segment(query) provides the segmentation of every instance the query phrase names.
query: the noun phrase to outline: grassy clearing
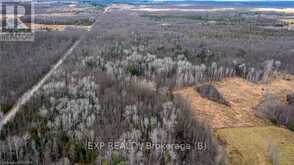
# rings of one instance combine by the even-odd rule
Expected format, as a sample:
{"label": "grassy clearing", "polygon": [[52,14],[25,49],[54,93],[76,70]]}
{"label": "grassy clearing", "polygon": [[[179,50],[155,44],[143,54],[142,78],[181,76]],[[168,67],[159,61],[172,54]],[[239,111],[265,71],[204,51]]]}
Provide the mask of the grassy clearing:
{"label": "grassy clearing", "polygon": [[[211,127],[215,129],[222,128],[242,127],[257,126],[263,126],[268,125],[268,122],[262,119],[256,117],[252,110],[254,106],[258,105],[258,101],[255,105],[247,104],[241,108],[242,99],[247,97],[246,96],[235,94],[240,97],[228,99],[227,95],[224,95],[226,100],[230,102],[231,106],[229,107],[207,99],[200,96],[198,92],[191,87],[190,87],[174,92],[189,101],[192,107],[193,114],[202,120],[206,120]],[[261,98],[257,99],[261,101]],[[239,92],[238,90],[234,92]]]}
{"label": "grassy clearing", "polygon": [[[191,105],[193,113],[198,118],[206,120],[211,127],[215,129],[215,136],[226,146],[230,164],[235,165],[267,165],[274,164],[273,161],[278,161],[280,165],[289,165],[294,163],[294,133],[287,129],[275,126],[269,121],[258,118],[255,114],[255,107],[263,101],[267,95],[273,95],[279,97],[282,101],[286,101],[286,95],[294,92],[294,76],[279,74],[267,84],[260,84],[249,82],[240,78],[229,78],[219,82],[211,82],[225,98],[229,102],[231,106],[226,106],[202,97],[199,94],[193,87],[189,87],[176,90],[174,93],[186,99]],[[274,145],[275,150],[270,149]]]}
{"label": "grassy clearing", "polygon": [[177,90],[174,93],[179,96],[184,98],[190,103],[192,107],[193,113],[201,119],[206,120],[211,127],[216,129],[223,128],[245,127],[262,126],[267,126],[272,124],[270,122],[256,117],[255,112],[255,107],[261,103],[267,95],[273,95],[282,99],[280,100],[286,101],[286,95],[294,92],[294,80],[292,76],[291,77],[287,76],[288,77],[279,77],[273,80],[267,84],[258,84],[250,82],[240,78],[229,78],[222,81],[213,83],[219,92],[222,93],[225,98],[230,104],[231,106],[226,106],[202,97],[199,94],[193,87],[189,87]]}
{"label": "grassy clearing", "polygon": [[218,129],[216,132],[216,136],[226,145],[229,154],[229,158],[230,164],[249,165],[253,165],[272,164],[269,155],[268,149],[270,144],[276,145],[279,157],[279,164],[284,165],[289,165],[293,164],[294,160],[294,133],[286,129],[273,126],[268,126],[266,127],[258,127],[238,128],[234,128]]}
{"label": "grassy clearing", "polygon": [[285,22],[289,24],[294,24],[294,19],[282,19],[281,21]]}
{"label": "grassy clearing", "polygon": [[237,16],[233,17],[212,16],[204,15],[168,15],[150,14],[145,14],[140,16],[151,19],[155,21],[171,21],[179,19],[189,20],[206,23],[210,23],[227,24],[233,24],[239,23],[239,24],[246,21],[246,19],[242,17]]}
{"label": "grassy clearing", "polygon": [[46,24],[32,24],[32,27],[36,30],[49,30],[64,31],[67,27],[70,28],[70,27],[73,28],[84,30],[85,30],[89,31],[91,27],[92,26],[76,25],[62,25]]}

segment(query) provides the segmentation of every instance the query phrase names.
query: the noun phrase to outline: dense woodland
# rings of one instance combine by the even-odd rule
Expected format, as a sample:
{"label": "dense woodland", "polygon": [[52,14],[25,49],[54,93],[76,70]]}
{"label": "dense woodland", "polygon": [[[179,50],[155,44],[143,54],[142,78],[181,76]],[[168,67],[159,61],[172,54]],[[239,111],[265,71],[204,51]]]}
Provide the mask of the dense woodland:
{"label": "dense woodland", "polygon": [[93,15],[80,15],[82,16],[76,15],[78,16],[39,16],[34,19],[35,23],[40,24],[58,25],[81,25],[88,26],[92,25],[95,21],[95,16]]}
{"label": "dense woodland", "polygon": [[[54,75],[22,110],[17,114],[15,119],[7,124],[1,132],[1,139],[0,143],[1,151],[0,160],[13,161],[20,160],[43,164],[55,163],[64,164],[82,163],[95,164],[102,162],[106,164],[111,160],[115,164],[201,164],[205,165],[226,164],[226,155],[222,146],[216,143],[211,130],[204,121],[195,120],[190,113],[190,107],[180,98],[173,95],[173,88],[191,85],[214,80],[220,80],[226,77],[239,76],[254,82],[266,82],[272,74],[278,71],[293,73],[294,69],[290,56],[293,42],[291,38],[292,33],[281,36],[277,32],[255,31],[257,26],[247,31],[248,37],[243,32],[249,27],[241,27],[236,24],[232,25],[220,24],[202,25],[181,17],[169,22],[171,25],[163,26],[164,21],[159,22],[148,17],[132,13],[120,11],[114,11],[110,13],[98,15],[93,29]],[[177,150],[173,148],[162,150],[141,148],[134,146],[120,150],[105,148],[101,150],[88,150],[87,141],[114,142],[124,142],[129,140],[138,143],[151,142],[155,144],[168,144],[176,143],[192,145],[196,142],[204,142],[207,146],[206,150],[200,150],[194,146],[188,150]],[[70,40],[66,40],[61,47],[66,47]],[[288,124],[281,120],[276,119],[283,124]],[[2,87],[9,88],[1,82]],[[50,51],[42,49],[45,53]]]}

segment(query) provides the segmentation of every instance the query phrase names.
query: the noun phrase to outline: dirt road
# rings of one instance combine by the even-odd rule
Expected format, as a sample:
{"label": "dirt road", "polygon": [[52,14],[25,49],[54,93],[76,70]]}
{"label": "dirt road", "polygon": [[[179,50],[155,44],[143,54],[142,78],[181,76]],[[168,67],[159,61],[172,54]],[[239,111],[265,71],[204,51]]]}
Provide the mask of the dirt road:
{"label": "dirt road", "polygon": [[[0,124],[0,131],[1,131],[4,125],[13,119],[16,114],[20,109],[20,108],[28,102],[32,97],[45,83],[55,72],[63,63],[65,60],[73,51],[80,43],[85,37],[87,34],[86,32],[85,34],[81,36],[79,40],[76,41],[64,55],[57,63],[53,65],[48,73],[35,85],[29,90],[22,95],[15,104],[9,112],[1,119]],[[91,31],[97,22],[95,22],[92,26],[90,30]]]}

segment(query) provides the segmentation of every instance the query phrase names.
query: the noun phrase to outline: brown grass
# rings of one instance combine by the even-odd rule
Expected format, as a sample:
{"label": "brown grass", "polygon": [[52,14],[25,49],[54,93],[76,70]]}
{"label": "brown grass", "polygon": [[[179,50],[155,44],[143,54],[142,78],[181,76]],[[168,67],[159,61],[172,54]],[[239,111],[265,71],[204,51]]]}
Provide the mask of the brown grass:
{"label": "brown grass", "polygon": [[275,76],[268,84],[258,84],[250,82],[240,78],[229,78],[219,82],[213,82],[218,91],[223,94],[226,100],[230,102],[231,106],[229,107],[209,100],[200,96],[196,90],[192,87],[175,90],[174,94],[184,98],[191,104],[193,114],[199,119],[206,120],[211,127],[215,129],[215,134],[218,140],[226,147],[229,160],[229,164],[233,165],[237,164],[244,165],[271,165],[271,162],[268,149],[269,145],[273,145],[277,146],[279,158],[278,161],[280,165],[289,165],[294,163],[294,133],[284,128],[281,128],[273,125],[268,121],[255,116],[255,107],[262,102],[266,95],[273,95],[279,97],[281,100],[286,101],[286,95],[294,92],[294,80],[293,76],[281,74],[283,75]]}
{"label": "brown grass", "polygon": [[41,24],[32,24],[32,27],[36,30],[41,30],[45,29],[52,30],[57,30],[61,31],[65,29],[65,25],[55,25]]}
{"label": "brown grass", "polygon": [[87,30],[88,32],[91,28],[91,26],[77,25],[59,25],[43,24],[32,24],[33,29],[36,30],[49,30],[62,31],[66,29],[64,28],[70,27],[74,28],[73,27],[80,29]]}
{"label": "brown grass", "polygon": [[251,11],[264,12],[274,12],[279,13],[292,14],[294,13],[294,9],[292,8],[280,8],[282,9],[278,8],[253,8],[255,9],[251,9]]}
{"label": "brown grass", "polygon": [[280,77],[267,84],[258,84],[250,82],[240,78],[228,78],[223,81],[219,82],[214,82],[215,87],[223,94],[226,100],[230,102],[231,106],[229,107],[209,100],[200,96],[196,90],[192,87],[185,88],[176,90],[174,93],[186,99],[191,103],[193,114],[203,120],[207,120],[209,124],[212,128],[225,128],[242,127],[263,126],[271,124],[268,121],[261,119],[255,116],[255,107],[262,102],[266,95],[271,94],[279,97],[283,100],[286,100],[286,95],[289,93],[294,92],[294,81],[284,77],[282,78]]}
{"label": "brown grass", "polygon": [[294,161],[294,133],[284,128],[280,128],[275,126],[265,126],[263,127],[237,128],[218,129],[215,134],[222,142],[226,143],[227,149],[229,156],[229,160],[230,164],[235,165],[235,164],[242,165],[268,165],[272,164],[269,155],[269,146],[273,145],[277,146],[277,153],[279,156],[278,162],[282,165],[291,165]]}

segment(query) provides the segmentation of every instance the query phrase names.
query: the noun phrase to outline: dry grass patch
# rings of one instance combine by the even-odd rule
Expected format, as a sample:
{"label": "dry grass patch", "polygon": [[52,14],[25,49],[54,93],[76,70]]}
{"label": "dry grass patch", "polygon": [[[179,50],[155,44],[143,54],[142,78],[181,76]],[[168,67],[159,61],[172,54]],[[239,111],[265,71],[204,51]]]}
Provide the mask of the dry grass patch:
{"label": "dry grass patch", "polygon": [[258,84],[250,82],[240,78],[229,78],[222,81],[213,83],[217,89],[225,98],[229,102],[231,106],[226,106],[207,99],[200,96],[198,92],[192,87],[183,88],[175,91],[175,94],[180,96],[184,98],[190,102],[193,110],[193,114],[203,120],[207,120],[212,128],[224,128],[243,127],[262,126],[269,125],[270,122],[255,116],[255,107],[262,102],[266,95],[271,94],[280,97],[284,101],[286,101],[286,95],[294,92],[294,81],[293,77],[286,77],[288,78],[282,77],[277,78],[266,84]]}
{"label": "dry grass patch", "polygon": [[277,147],[278,160],[279,164],[284,165],[289,165],[293,164],[294,160],[294,133],[286,129],[273,126],[266,127],[230,128],[216,130],[216,136],[227,146],[227,150],[229,155],[229,161],[232,165],[236,164],[243,165],[265,165],[272,164],[269,154],[269,148],[270,144]]}
{"label": "dry grass patch", "polygon": [[255,9],[251,9],[251,11],[264,12],[274,12],[278,13],[293,14],[294,12],[294,8],[253,8]]}
{"label": "dry grass patch", "polygon": [[32,24],[33,29],[38,30],[57,30],[61,31],[65,29],[65,25],[56,25],[42,24]]}
{"label": "dry grass patch", "polygon": [[282,19],[280,20],[289,24],[294,24],[294,19]]}
{"label": "dry grass patch", "polygon": [[90,30],[92,26],[76,25],[59,25],[43,24],[32,24],[33,29],[36,30],[48,30],[59,31],[63,31],[67,28],[74,28],[82,30],[86,30],[88,31]]}
{"label": "dry grass patch", "polygon": [[[258,84],[250,82],[240,78],[229,78],[219,82],[214,82],[212,83],[230,104],[230,106],[226,106],[202,97],[199,94],[193,87],[189,87],[176,90],[174,93],[186,99],[191,104],[193,113],[196,117],[207,121],[210,126],[215,129],[215,134],[220,141],[226,146],[229,159],[229,164],[248,165],[264,165],[273,164],[273,161],[277,162],[281,165],[289,165],[294,163],[294,133],[284,128],[280,128],[272,125],[270,121],[259,118],[255,115],[255,108],[264,100],[267,95],[274,95],[286,102],[286,98],[287,94],[294,93],[294,80],[293,76],[287,75],[280,75],[273,78],[268,84]],[[268,148],[276,148],[276,150],[270,149]]]}

